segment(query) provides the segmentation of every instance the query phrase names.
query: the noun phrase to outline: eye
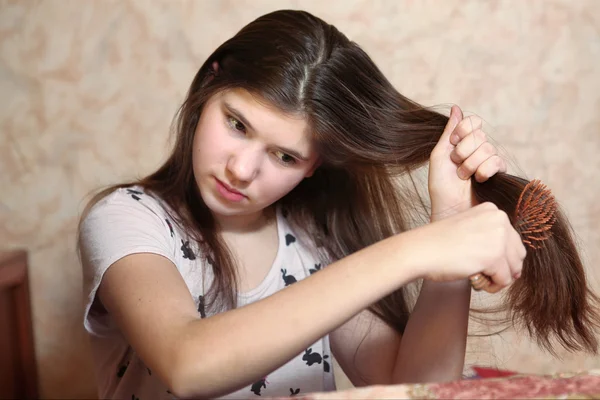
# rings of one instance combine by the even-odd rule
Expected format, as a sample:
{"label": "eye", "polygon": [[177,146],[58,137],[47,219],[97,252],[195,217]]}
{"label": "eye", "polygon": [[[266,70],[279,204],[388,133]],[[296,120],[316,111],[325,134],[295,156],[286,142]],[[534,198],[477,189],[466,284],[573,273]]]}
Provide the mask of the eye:
{"label": "eye", "polygon": [[280,163],[284,165],[292,165],[296,163],[296,159],[293,157],[287,154],[280,151],[275,151],[274,154]]}
{"label": "eye", "polygon": [[239,132],[246,133],[246,126],[234,117],[229,115],[227,117],[227,122],[230,127],[235,130]]}

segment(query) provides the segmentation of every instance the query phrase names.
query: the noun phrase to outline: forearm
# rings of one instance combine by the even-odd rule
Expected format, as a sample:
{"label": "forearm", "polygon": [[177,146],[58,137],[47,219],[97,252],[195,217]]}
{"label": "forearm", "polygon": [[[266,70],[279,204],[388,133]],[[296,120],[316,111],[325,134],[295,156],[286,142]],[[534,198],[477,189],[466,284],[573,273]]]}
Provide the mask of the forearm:
{"label": "forearm", "polygon": [[437,282],[425,281],[416,304],[403,335],[395,366],[393,377],[394,382],[399,383],[436,382],[460,379],[464,365],[471,289],[469,282],[465,280],[450,282]]}
{"label": "forearm", "polygon": [[317,340],[343,323],[361,310],[417,277],[411,275],[410,244],[405,245],[404,233],[385,240],[330,265],[319,272],[267,298],[243,307],[190,323],[179,348],[180,359],[177,364],[180,368],[173,379],[179,395],[188,396],[214,397],[233,391],[262,378],[300,353]]}

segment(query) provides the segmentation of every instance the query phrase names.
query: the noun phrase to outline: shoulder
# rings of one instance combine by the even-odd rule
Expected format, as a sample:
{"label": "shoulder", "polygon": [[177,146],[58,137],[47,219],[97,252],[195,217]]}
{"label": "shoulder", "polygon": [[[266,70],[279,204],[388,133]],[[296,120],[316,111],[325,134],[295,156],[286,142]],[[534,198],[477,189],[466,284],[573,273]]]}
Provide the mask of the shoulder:
{"label": "shoulder", "polygon": [[160,225],[164,225],[168,229],[173,226],[171,219],[176,215],[171,211],[166,203],[156,195],[138,186],[130,186],[132,187],[119,188],[104,197],[92,206],[82,220],[82,232],[91,223],[101,220],[114,224],[140,222],[156,223],[160,220]]}
{"label": "shoulder", "polygon": [[136,186],[115,190],[95,203],[83,218],[80,227],[78,241],[82,255],[96,257],[100,254],[112,253],[119,254],[138,251],[142,249],[160,249],[160,253],[167,255],[172,254],[175,244],[175,224],[165,203],[156,196]]}
{"label": "shoulder", "polygon": [[141,186],[129,186],[131,187],[119,188],[101,199],[95,204],[91,208],[88,214],[97,214],[109,210],[115,212],[119,210],[127,211],[138,210],[145,210],[148,214],[152,214],[161,217],[169,213],[168,207],[165,202],[156,195],[143,189]]}

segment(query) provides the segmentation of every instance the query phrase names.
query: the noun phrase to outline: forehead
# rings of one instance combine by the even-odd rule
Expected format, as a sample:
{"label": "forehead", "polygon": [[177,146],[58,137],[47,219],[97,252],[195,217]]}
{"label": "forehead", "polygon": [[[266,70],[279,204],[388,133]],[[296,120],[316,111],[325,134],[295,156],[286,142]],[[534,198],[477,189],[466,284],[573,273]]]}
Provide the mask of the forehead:
{"label": "forehead", "polygon": [[270,104],[259,96],[251,93],[243,89],[231,89],[221,93],[219,102],[226,112],[228,108],[240,113],[242,118],[245,118],[257,135],[264,136],[284,141],[289,144],[289,142],[302,144],[311,142],[311,136],[307,118],[302,114],[292,114],[283,112],[275,106]]}

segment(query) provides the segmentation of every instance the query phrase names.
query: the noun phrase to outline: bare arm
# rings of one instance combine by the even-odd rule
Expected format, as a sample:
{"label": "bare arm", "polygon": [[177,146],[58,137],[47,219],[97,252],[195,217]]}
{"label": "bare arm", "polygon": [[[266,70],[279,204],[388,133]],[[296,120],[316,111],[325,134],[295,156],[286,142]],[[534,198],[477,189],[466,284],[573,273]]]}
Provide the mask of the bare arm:
{"label": "bare arm", "polygon": [[467,334],[471,287],[468,281],[462,280],[451,282],[424,282],[418,299],[404,332],[398,353],[393,378],[394,383],[414,383],[447,381],[460,379],[464,364]]}
{"label": "bare arm", "polygon": [[[323,270],[269,297],[249,305],[204,319],[199,319],[192,298],[176,268],[165,258],[151,254],[134,254],[119,260],[108,269],[99,290],[100,299],[112,315],[132,346],[148,366],[160,376],[177,396],[211,398],[235,391],[259,379],[285,363],[318,339],[334,329],[374,302],[415,278],[412,267],[417,261],[409,250],[418,244],[410,242],[410,232],[382,241],[328,266]],[[249,346],[265,349],[252,357],[246,357]]]}
{"label": "bare arm", "polygon": [[371,313],[365,310],[338,328],[330,335],[332,349],[337,360],[347,376],[356,387],[369,385],[450,381],[460,379],[464,364],[471,288],[468,281],[447,282],[449,283],[425,281],[403,336]]}
{"label": "bare arm", "polygon": [[395,365],[399,347],[402,337],[400,333],[369,311],[364,310],[334,331],[330,335],[331,348],[335,358],[352,384],[356,387],[372,385],[388,385],[393,383],[392,376]]}
{"label": "bare arm", "polygon": [[[396,364],[393,372],[392,379],[394,383],[415,383],[448,381],[460,379],[463,372],[466,347],[471,290],[469,280],[459,280],[452,282],[435,282],[424,280],[416,305],[407,324],[397,356]],[[431,219],[431,223],[448,217],[456,213],[448,211]]]}

